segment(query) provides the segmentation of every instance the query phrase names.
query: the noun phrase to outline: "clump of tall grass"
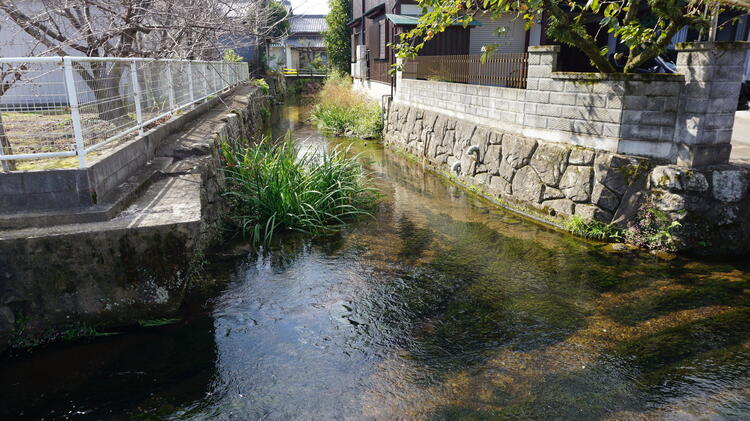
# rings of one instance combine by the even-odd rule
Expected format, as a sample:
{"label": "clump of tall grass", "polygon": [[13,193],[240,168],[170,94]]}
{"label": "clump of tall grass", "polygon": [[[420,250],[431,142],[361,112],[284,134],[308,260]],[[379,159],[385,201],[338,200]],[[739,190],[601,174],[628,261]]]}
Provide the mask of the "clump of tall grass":
{"label": "clump of tall grass", "polygon": [[565,228],[575,235],[591,239],[603,241],[622,241],[622,230],[621,230],[610,224],[603,223],[595,220],[588,220],[576,215],[569,217],[565,224]]}
{"label": "clump of tall grass", "polygon": [[260,143],[248,146],[239,146],[224,142],[222,149],[226,162],[227,186],[225,194],[229,201],[232,210],[231,219],[256,245],[269,243],[275,234],[284,230],[316,235],[338,231],[358,217],[369,216],[380,195],[372,185],[357,156],[349,156],[348,151],[336,149],[326,153],[305,152],[301,154],[289,139],[275,144],[266,139]]}
{"label": "clump of tall grass", "polygon": [[313,120],[321,130],[336,135],[345,135],[366,138],[375,138],[381,135],[383,126],[381,109],[378,103],[366,99],[363,95],[353,91],[350,77],[337,73],[332,73],[327,77],[323,87],[316,97],[317,102],[312,111],[311,115]]}

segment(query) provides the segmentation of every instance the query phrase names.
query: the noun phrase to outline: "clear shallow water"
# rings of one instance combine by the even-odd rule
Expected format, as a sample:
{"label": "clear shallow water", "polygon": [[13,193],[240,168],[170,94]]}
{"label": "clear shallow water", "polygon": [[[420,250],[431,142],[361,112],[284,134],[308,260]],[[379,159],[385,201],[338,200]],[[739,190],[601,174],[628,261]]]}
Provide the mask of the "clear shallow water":
{"label": "clear shallow water", "polygon": [[[748,262],[712,263],[679,258],[668,262],[647,254],[612,255],[593,244],[532,224],[466,193],[371,141],[354,144],[375,174],[386,197],[373,220],[362,221],[340,236],[312,241],[290,237],[260,256],[241,243],[231,243],[211,260],[205,279],[216,288],[189,301],[178,324],[56,346],[0,362],[0,419],[147,419],[382,420],[405,419],[448,420],[514,419],[746,419],[750,417],[750,268]],[[278,128],[293,125],[297,140],[310,148],[350,142],[327,138],[301,123],[299,107],[285,107]]]}

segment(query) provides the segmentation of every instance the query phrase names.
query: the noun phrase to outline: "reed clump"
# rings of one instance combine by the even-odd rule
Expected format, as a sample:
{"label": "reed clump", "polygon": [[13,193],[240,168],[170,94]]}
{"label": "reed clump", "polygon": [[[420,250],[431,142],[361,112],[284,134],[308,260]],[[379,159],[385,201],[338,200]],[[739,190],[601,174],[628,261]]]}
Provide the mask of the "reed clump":
{"label": "reed clump", "polygon": [[380,195],[372,185],[370,175],[365,172],[358,156],[351,156],[347,150],[335,149],[321,154],[313,150],[301,154],[289,138],[284,141],[275,143],[265,140],[257,144],[243,146],[224,143],[222,149],[226,165],[227,184],[225,194],[231,206],[230,220],[246,234],[257,245],[268,244],[275,234],[284,231],[293,231],[313,235],[328,234],[342,229],[358,218],[369,216]]}

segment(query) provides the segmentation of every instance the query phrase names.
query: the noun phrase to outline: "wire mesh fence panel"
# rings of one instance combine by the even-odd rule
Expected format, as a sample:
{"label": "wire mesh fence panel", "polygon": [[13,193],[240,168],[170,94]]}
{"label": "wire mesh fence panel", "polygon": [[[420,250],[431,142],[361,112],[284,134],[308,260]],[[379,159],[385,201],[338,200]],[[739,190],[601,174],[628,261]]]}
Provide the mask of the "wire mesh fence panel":
{"label": "wire mesh fence panel", "polygon": [[72,153],[74,143],[70,113],[62,67],[62,61],[55,62],[18,62],[4,63],[0,60],[0,135],[3,147],[0,151],[5,155],[16,155],[62,153]]}
{"label": "wire mesh fence panel", "polygon": [[144,122],[153,123],[153,120],[159,118],[172,109],[172,105],[170,102],[170,93],[171,89],[170,82],[168,78],[168,62],[163,62],[152,61],[141,63],[138,80],[140,85],[141,95],[141,106]]}
{"label": "wire mesh fence panel", "polygon": [[74,84],[79,106],[81,126],[84,147],[91,147],[129,129],[133,128],[138,124],[135,118],[135,107],[129,63],[122,61],[111,62],[103,61],[86,62],[82,61],[73,61],[74,77]]}
{"label": "wire mesh fence panel", "polygon": [[177,107],[181,107],[190,104],[191,98],[189,84],[189,63],[173,62],[171,65],[172,69],[171,73],[172,77],[175,101]]}
{"label": "wire mesh fence panel", "polygon": [[28,57],[24,58],[0,58],[0,161],[3,171],[13,170],[17,160],[79,156],[79,166],[86,166],[85,155],[113,140],[134,135],[161,123],[177,111],[229,88],[249,78],[247,63],[209,62],[131,58],[49,57]]}

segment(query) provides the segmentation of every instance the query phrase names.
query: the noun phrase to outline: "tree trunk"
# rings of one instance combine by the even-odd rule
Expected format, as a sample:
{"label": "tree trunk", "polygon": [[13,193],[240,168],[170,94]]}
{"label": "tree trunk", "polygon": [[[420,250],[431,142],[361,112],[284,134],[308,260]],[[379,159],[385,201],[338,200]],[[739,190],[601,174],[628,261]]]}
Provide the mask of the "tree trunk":
{"label": "tree trunk", "polygon": [[[2,118],[2,114],[0,112],[0,146],[2,149],[3,155],[9,155],[13,154],[11,145],[5,134],[3,122]],[[3,172],[8,172],[16,170],[15,161],[6,161],[4,159],[1,163]]]}
{"label": "tree trunk", "polygon": [[111,68],[108,68],[109,63],[103,62],[91,62],[88,69],[83,67],[76,67],[78,74],[82,77],[93,94],[96,101],[95,105],[98,118],[102,120],[109,121],[116,120],[128,116],[128,110],[127,105],[120,91],[120,86],[123,70],[123,65],[118,62],[112,64]]}
{"label": "tree trunk", "polygon": [[672,39],[686,23],[681,19],[673,18],[672,22],[667,27],[662,33],[657,41],[652,44],[636,55],[631,54],[628,59],[624,67],[624,73],[629,73],[633,72],[644,63],[650,59],[655,57],[665,50],[666,47]]}
{"label": "tree trunk", "polygon": [[114,63],[111,69],[107,72],[107,63],[101,63],[103,68],[97,73],[101,76],[95,79],[95,87],[94,92],[97,102],[97,111],[99,119],[109,121],[119,119],[128,115],[128,110],[125,102],[120,92],[120,84],[123,66],[119,63]]}

